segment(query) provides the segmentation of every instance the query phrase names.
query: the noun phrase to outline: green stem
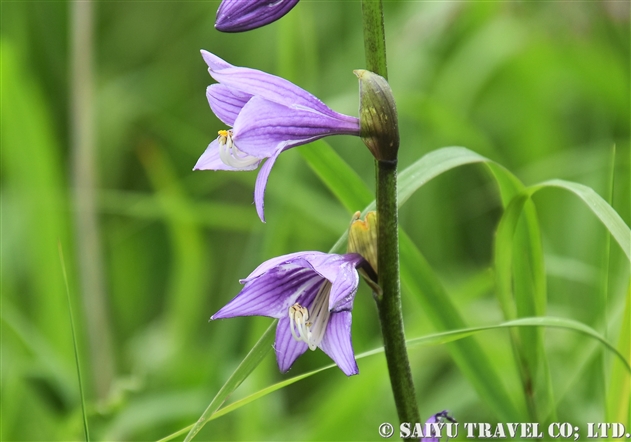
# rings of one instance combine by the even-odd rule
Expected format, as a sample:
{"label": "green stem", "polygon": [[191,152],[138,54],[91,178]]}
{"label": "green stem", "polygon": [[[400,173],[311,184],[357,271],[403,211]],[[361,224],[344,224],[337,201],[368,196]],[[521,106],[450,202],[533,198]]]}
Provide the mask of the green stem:
{"label": "green stem", "polygon": [[397,177],[396,162],[377,162],[377,202],[378,236],[378,276],[382,294],[376,297],[384,343],[384,348],[394,397],[400,422],[406,422],[415,423],[420,421],[414,386],[406,347],[401,304],[399,273],[398,224],[396,189]]}
{"label": "green stem", "polygon": [[[375,296],[378,308],[388,369],[395,402],[400,422],[416,423],[420,421],[414,386],[406,347],[401,304],[399,269],[397,186],[397,160],[392,161],[376,161],[377,195],[376,201],[378,225],[378,279],[382,292]],[[362,0],[365,50],[367,69],[387,79],[387,69],[382,0]]]}
{"label": "green stem", "polygon": [[98,399],[105,399],[108,395],[115,376],[115,364],[105,279],[103,268],[99,226],[99,212],[96,206],[97,196],[97,155],[94,111],[95,107],[93,62],[94,52],[94,7],[93,0],[70,2],[72,14],[71,27],[71,88],[72,96],[70,120],[71,126],[71,142],[72,170],[74,193],[74,207],[77,254],[81,280],[81,294],[84,311],[94,388]]}
{"label": "green stem", "polygon": [[379,75],[387,79],[387,68],[386,55],[385,36],[383,16],[383,8],[381,0],[362,0],[362,8],[366,65],[366,69]]}

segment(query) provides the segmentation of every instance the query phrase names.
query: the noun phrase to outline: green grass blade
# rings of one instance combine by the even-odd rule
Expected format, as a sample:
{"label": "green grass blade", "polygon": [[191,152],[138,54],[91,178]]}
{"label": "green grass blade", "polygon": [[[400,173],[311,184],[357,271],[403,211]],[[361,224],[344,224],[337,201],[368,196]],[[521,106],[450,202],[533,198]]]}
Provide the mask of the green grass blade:
{"label": "green grass blade", "polygon": [[[436,328],[440,330],[455,330],[465,328],[466,324],[435,274],[423,256],[406,234],[402,231],[400,237],[401,282],[405,293],[412,295],[421,305]],[[513,421],[520,418],[523,414],[510,398],[493,363],[475,340],[470,340],[466,342],[457,342],[449,346],[449,351],[455,362],[480,395],[489,405],[500,419],[504,421]]]}
{"label": "green grass blade", "polygon": [[[503,329],[522,328],[556,328],[583,334],[599,342],[618,357],[622,363],[617,365],[624,373],[631,373],[631,366],[625,356],[601,335],[589,326],[570,319],[551,317],[537,317],[535,318],[523,318],[494,325],[467,328],[432,334],[407,340],[407,345],[410,349],[428,346],[450,344],[484,331]],[[258,399],[307,378],[336,366],[334,363],[318,369],[278,382],[216,411],[208,417],[207,421],[213,420],[236,410]],[[358,360],[384,352],[383,346],[357,355]],[[178,431],[158,441],[165,442],[172,440],[194,426],[195,424]]]}
{"label": "green grass blade", "polygon": [[[618,364],[611,366],[611,373],[609,386],[609,390],[607,396],[607,409],[606,418],[608,422],[625,422],[627,426],[631,424],[631,374]],[[630,282],[627,292],[625,309],[622,320],[617,349],[629,360],[631,360],[631,284]]]}
{"label": "green grass blade", "polygon": [[566,190],[578,196],[585,204],[597,217],[610,233],[620,246],[627,257],[631,262],[631,230],[625,223],[621,217],[607,202],[590,187],[578,183],[555,179],[532,186],[528,188],[528,194],[532,195],[541,190],[547,188],[558,188]]}
{"label": "green grass blade", "polygon": [[[445,330],[462,328],[466,326],[456,307],[447,295],[439,280],[420,252],[405,233],[401,230],[401,279],[404,291],[420,302],[437,328]],[[459,367],[482,397],[489,401],[493,410],[505,420],[518,419],[522,414],[510,398],[504,386],[497,381],[498,376],[492,362],[483,352],[478,343],[473,341],[465,343],[456,343],[448,348]],[[459,147],[448,147],[429,153],[400,173],[398,189],[400,206],[419,188],[438,175],[461,165],[484,162],[489,160],[465,148]],[[343,172],[349,168],[335,152],[330,149],[313,149],[309,151],[310,165],[323,178],[324,182],[334,194],[340,193],[336,186],[357,190],[344,193],[346,199],[344,205],[351,210],[365,203],[366,193],[360,189],[365,186],[353,172]],[[332,249],[337,252],[341,251],[346,239],[346,232]],[[518,186],[509,173],[505,172],[505,182]],[[310,158],[318,158],[321,152],[326,152],[326,160],[317,161]],[[363,211],[374,210],[374,201]]]}
{"label": "green grass blade", "polygon": [[227,398],[248,376],[253,371],[272,348],[274,340],[277,320],[274,320],[270,325],[266,331],[218,392],[196,423],[191,429],[185,439],[185,442],[191,441],[195,436],[211,418]]}
{"label": "green grass blade", "polygon": [[[430,312],[429,316],[439,328],[448,329],[463,328],[464,322],[446,294],[439,281],[422,256],[406,235],[402,231],[401,240],[402,283],[407,290],[415,295]],[[452,355],[469,380],[503,420],[515,419],[522,415],[497,379],[491,362],[484,357],[479,345],[468,343],[456,343],[451,349]],[[365,185],[359,178],[328,145],[322,143],[319,149],[305,149],[305,159],[349,211],[366,204],[370,194]],[[399,192],[401,205],[411,194],[437,175],[460,165],[490,161],[464,148],[444,148],[426,156],[401,173]],[[266,354],[273,339],[271,327],[248,355],[215,397],[198,422],[185,439],[190,440],[219,408],[225,399],[247,376],[261,360],[261,342],[266,341]],[[490,164],[491,170],[496,175],[503,201],[508,201],[520,187],[519,182],[500,166]],[[592,194],[577,184],[557,181],[553,183],[559,186],[563,183],[585,200],[595,199]],[[519,208],[509,210],[508,218],[514,217],[516,223],[527,199],[522,198],[512,205]],[[615,223],[616,218],[599,204],[600,214],[607,213],[602,222]],[[334,250],[340,249],[342,239],[335,245]],[[617,238],[621,236],[620,232],[612,233]]]}
{"label": "green grass blade", "polygon": [[79,359],[79,355],[74,320],[70,296],[70,291],[61,241],[58,245],[59,254],[66,291],[68,306],[68,310],[72,336],[75,362],[76,366],[77,378],[80,396],[81,407],[85,440],[90,442],[88,421],[85,403],[85,396],[84,392]]}
{"label": "green grass blade", "polygon": [[[516,215],[515,223],[521,219],[515,234],[515,249],[521,251],[513,256],[512,248],[510,258],[503,261],[508,282],[500,292],[503,306],[507,319],[529,316],[541,315],[545,313],[546,296],[545,292],[546,284],[540,233],[534,205],[530,204],[526,209],[522,218],[520,213]],[[484,157],[463,147],[446,147],[429,153],[400,173],[399,180],[399,196],[401,205],[417,190],[426,183],[440,174],[459,166],[477,163],[486,163],[491,170],[499,189],[503,201],[506,205],[515,194],[524,187],[519,180],[506,169]],[[549,409],[554,400],[547,370],[547,362],[543,348],[541,331],[531,329],[520,329],[513,338],[516,362],[520,370],[525,398],[529,406],[531,416],[536,414],[536,406],[532,397],[530,385],[535,384],[537,394],[545,404],[541,405]],[[512,283],[514,277],[516,289],[513,302]],[[539,381],[533,382],[535,376]]]}
{"label": "green grass blade", "polygon": [[[631,232],[617,212],[601,197],[592,189],[581,184],[560,180],[551,180],[524,189],[514,197],[507,207],[497,230],[494,256],[499,300],[507,319],[544,313],[540,310],[545,304],[545,278],[542,253],[539,249],[540,243],[538,231],[525,232],[517,230],[523,212],[525,216],[526,229],[538,229],[530,197],[542,189],[556,187],[569,191],[578,196],[597,217],[622,248],[627,257],[631,260]],[[547,362],[542,357],[540,331],[520,331],[521,343],[517,344],[520,349],[529,350],[525,355],[526,359],[522,363],[522,376],[527,383],[528,373],[543,376],[542,381],[549,384],[547,373]],[[545,388],[539,400],[545,401],[539,404],[539,408],[550,410],[554,401],[549,388]],[[511,275],[515,271],[515,291],[516,307],[512,305],[513,282]],[[521,279],[515,269],[530,269],[531,275],[521,273]],[[530,259],[523,254],[524,249],[529,252]]]}
{"label": "green grass blade", "polygon": [[447,171],[463,165],[484,162],[488,162],[488,159],[470,150],[463,147],[447,147],[438,149],[427,154],[399,173],[398,184],[398,191],[399,205],[402,206],[416,191],[430,180]]}
{"label": "green grass blade", "polygon": [[363,207],[367,206],[374,200],[374,196],[360,177],[324,140],[319,140],[306,146],[302,146],[298,148],[299,152],[314,172],[340,201],[349,212],[353,213]]}
{"label": "green grass blade", "polygon": [[[597,303],[599,310],[598,315],[601,325],[601,330],[607,338],[607,324],[609,324],[607,310],[609,295],[610,259],[611,255],[611,235],[607,230],[604,235],[602,249],[601,268],[600,289],[598,294],[599,298]],[[607,363],[604,352],[600,352],[600,357],[601,375],[597,382],[599,391],[603,392],[602,398],[606,417],[610,414],[611,408],[610,399],[607,394]],[[607,169],[608,181],[606,200],[609,205],[613,206],[613,199],[615,180],[616,152],[616,147],[614,143],[611,151],[611,155]],[[623,332],[625,328],[625,319],[623,316],[622,327]],[[612,376],[615,376],[615,369],[612,368]],[[627,336],[629,331],[627,330]]]}

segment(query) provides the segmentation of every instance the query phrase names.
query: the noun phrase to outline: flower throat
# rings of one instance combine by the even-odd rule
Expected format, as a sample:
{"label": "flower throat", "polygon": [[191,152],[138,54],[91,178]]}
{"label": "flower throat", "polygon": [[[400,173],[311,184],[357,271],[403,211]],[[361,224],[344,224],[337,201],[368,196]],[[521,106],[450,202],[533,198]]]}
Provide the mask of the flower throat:
{"label": "flower throat", "polygon": [[311,306],[311,311],[297,303],[289,307],[288,313],[290,320],[290,330],[295,340],[306,342],[311,350],[315,350],[322,340],[330,318],[329,303],[330,292],[332,284],[326,279],[321,286]]}
{"label": "flower throat", "polygon": [[250,166],[261,160],[257,158],[240,151],[233,141],[233,130],[218,130],[219,155],[222,162],[227,165],[236,168],[241,168]]}

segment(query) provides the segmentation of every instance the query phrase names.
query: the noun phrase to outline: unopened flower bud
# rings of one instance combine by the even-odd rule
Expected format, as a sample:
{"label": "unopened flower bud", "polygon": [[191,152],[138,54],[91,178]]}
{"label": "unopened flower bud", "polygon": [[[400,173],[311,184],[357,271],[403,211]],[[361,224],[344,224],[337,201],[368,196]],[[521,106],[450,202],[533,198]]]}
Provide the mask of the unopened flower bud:
{"label": "unopened flower bud", "polygon": [[372,211],[366,214],[364,220],[360,220],[361,212],[356,212],[349,227],[347,253],[357,253],[361,255],[369,265],[369,268],[359,267],[358,269],[360,273],[375,292],[379,293],[381,290],[377,283],[378,267],[377,262],[378,258],[377,251],[377,238],[378,234],[377,225],[377,216],[376,212]]}
{"label": "unopened flower bud", "polygon": [[380,161],[396,161],[399,144],[398,120],[395,101],[390,87],[386,79],[372,72],[362,69],[353,71],[359,80],[360,90],[360,107],[359,111],[360,121],[360,136],[375,158]]}

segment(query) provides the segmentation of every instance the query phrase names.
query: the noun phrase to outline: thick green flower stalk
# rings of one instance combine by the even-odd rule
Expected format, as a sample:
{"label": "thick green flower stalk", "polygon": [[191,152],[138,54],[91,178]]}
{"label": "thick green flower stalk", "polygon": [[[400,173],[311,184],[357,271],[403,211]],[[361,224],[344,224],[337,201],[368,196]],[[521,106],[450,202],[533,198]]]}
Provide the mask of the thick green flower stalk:
{"label": "thick green flower stalk", "polygon": [[376,159],[377,185],[376,197],[377,217],[377,253],[378,283],[381,290],[375,294],[384,342],[384,346],[394,398],[400,422],[420,422],[419,414],[405,341],[400,294],[398,232],[397,185],[397,156],[399,145],[399,138],[396,108],[391,90],[386,80],[387,74],[383,14],[381,0],[377,1],[363,0],[362,3],[367,70],[356,71],[360,84],[360,136]]}

